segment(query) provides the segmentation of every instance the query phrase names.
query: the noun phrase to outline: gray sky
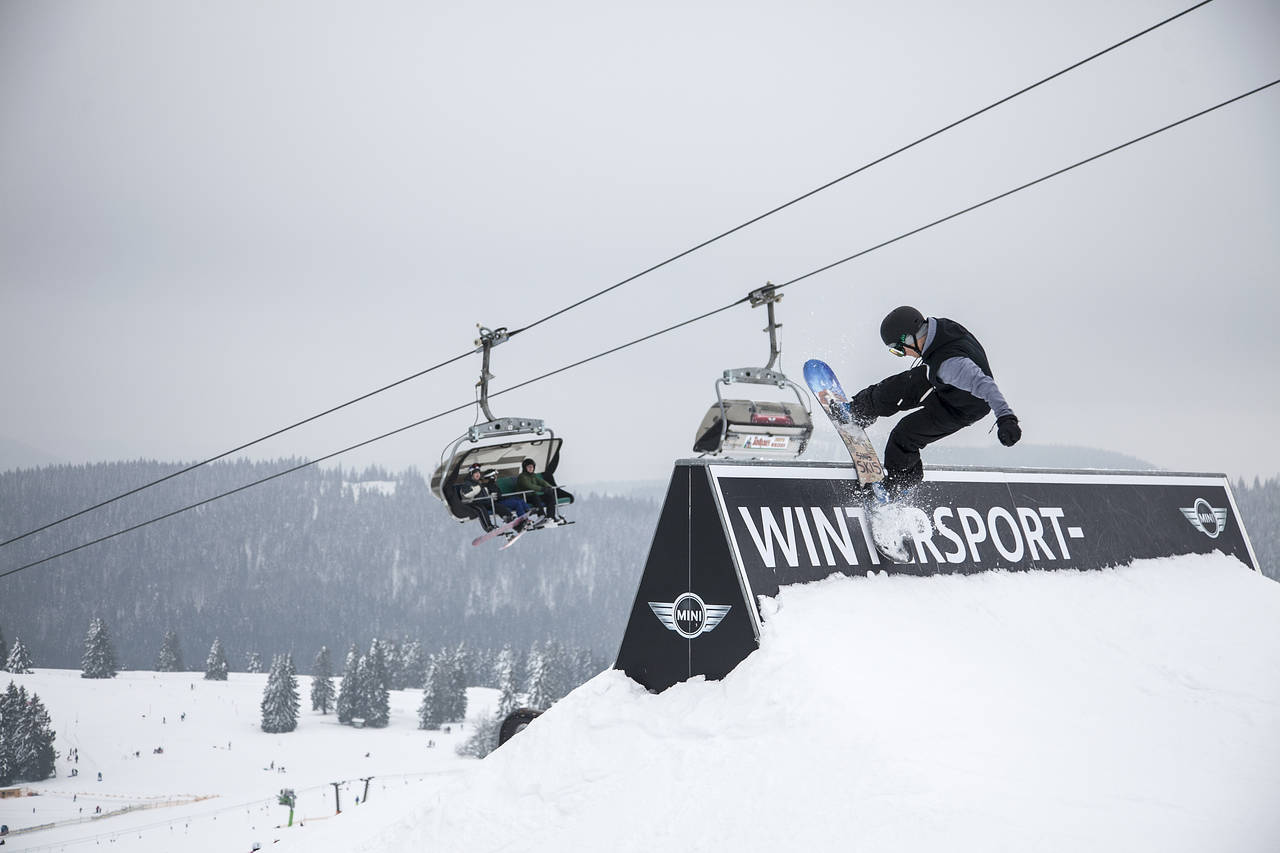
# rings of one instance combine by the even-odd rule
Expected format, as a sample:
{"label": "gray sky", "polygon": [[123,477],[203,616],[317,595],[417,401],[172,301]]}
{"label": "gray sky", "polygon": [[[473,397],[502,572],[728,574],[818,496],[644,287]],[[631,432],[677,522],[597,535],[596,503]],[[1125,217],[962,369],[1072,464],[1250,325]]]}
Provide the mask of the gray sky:
{"label": "gray sky", "polygon": [[[1183,2],[753,2],[233,3],[0,1],[0,436],[66,462],[140,457],[192,461],[224,451],[466,350],[478,324],[519,327],[830,180],[1192,4]],[[851,391],[905,367],[879,345],[878,319],[901,302],[966,323],[982,340],[1028,442],[1091,445],[1140,456],[1166,468],[1280,474],[1277,312],[1280,271],[1280,87],[788,289],[782,305],[784,367],[797,378],[806,357],[826,357]],[[1280,5],[1262,0],[1218,0],[1154,34],[781,214],[517,338],[495,351],[496,390],[731,301],[768,280],[783,282],[1280,76]],[[764,311],[743,308],[494,401],[495,414],[544,417],[566,440],[565,481],[662,477],[688,449],[721,370],[765,361]],[[254,449],[256,457],[320,456],[471,399],[479,364],[476,357]],[[432,468],[442,446],[472,422],[462,412],[352,455],[348,463]],[[994,445],[987,421],[951,441]]]}

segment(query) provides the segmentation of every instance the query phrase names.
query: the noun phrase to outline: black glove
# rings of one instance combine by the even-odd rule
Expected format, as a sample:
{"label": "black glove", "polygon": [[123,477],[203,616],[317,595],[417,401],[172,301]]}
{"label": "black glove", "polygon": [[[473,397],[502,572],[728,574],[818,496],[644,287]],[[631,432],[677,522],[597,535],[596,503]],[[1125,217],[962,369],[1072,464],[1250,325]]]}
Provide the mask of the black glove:
{"label": "black glove", "polygon": [[997,418],[997,435],[1000,442],[1006,447],[1010,447],[1017,443],[1020,439],[1022,434],[1018,419],[1014,414],[1007,414]]}

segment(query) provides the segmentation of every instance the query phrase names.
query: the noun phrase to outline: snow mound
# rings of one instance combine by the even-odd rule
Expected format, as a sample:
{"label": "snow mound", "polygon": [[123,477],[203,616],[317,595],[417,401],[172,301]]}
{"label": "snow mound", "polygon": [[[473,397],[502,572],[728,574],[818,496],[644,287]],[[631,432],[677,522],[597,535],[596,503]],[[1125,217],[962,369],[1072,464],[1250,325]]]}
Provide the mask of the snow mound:
{"label": "snow mound", "polygon": [[[1272,802],[1280,784],[1280,586],[1223,555],[1154,560],[1098,572],[1040,572],[921,577],[839,577],[788,589],[767,603],[762,647],[721,682],[691,681],[652,696],[619,672],[606,672],[577,690],[497,752],[431,795],[415,814],[356,845],[361,850],[684,851],[856,850],[861,851],[1272,851],[1280,849],[1280,814]],[[285,837],[279,849],[351,849],[346,838],[331,848]]]}

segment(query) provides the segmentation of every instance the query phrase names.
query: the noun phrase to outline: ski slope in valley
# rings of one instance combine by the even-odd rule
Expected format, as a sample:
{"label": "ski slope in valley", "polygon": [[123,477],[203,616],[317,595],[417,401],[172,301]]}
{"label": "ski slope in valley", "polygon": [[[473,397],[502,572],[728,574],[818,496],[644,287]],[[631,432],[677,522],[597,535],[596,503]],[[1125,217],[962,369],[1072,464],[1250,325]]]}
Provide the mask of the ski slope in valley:
{"label": "ski slope in valley", "polygon": [[[1214,555],[1148,561],[1101,572],[1003,573],[941,577],[843,577],[786,589],[766,606],[763,646],[721,682],[692,681],[653,696],[616,671],[593,678],[483,762],[455,757],[459,737],[415,730],[416,691],[394,693],[391,727],[358,732],[306,711],[296,733],[270,736],[256,729],[262,676],[233,676],[230,684],[190,683],[191,677],[126,672],[113,682],[91,682],[57,671],[17,677],[50,705],[63,753],[73,732],[81,749],[81,777],[39,783],[46,796],[15,801],[64,811],[73,786],[103,798],[215,793],[214,798],[11,838],[14,849],[90,850],[93,836],[122,850],[249,850],[253,840],[280,851],[562,851],[566,850],[809,851],[1272,851],[1280,849],[1280,642],[1280,586],[1230,558]],[[368,801],[354,808],[355,785],[343,789],[344,814],[334,817],[327,780],[376,776]],[[299,789],[301,826],[284,828],[285,808],[253,801],[288,785]],[[102,786],[85,776],[87,755],[105,771]],[[472,691],[477,714],[493,701],[492,691]],[[17,816],[14,801],[0,801],[0,823]],[[189,710],[177,733],[167,715],[180,706]],[[148,755],[146,746],[169,736],[165,756]]]}

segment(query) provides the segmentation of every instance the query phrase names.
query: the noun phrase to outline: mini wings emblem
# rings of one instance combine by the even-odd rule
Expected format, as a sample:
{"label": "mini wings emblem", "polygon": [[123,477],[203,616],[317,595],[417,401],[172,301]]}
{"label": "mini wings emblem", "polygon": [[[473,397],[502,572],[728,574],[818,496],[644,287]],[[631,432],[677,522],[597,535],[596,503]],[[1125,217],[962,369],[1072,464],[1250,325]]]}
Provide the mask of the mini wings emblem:
{"label": "mini wings emblem", "polygon": [[1190,523],[1198,530],[1211,538],[1217,538],[1225,528],[1227,519],[1228,510],[1224,508],[1214,508],[1205,500],[1201,498],[1196,500],[1192,507],[1180,508],[1180,510]]}
{"label": "mini wings emblem", "polygon": [[664,626],[689,640],[716,628],[731,609],[731,605],[708,605],[695,592],[685,592],[672,603],[656,602],[648,602],[651,609]]}

